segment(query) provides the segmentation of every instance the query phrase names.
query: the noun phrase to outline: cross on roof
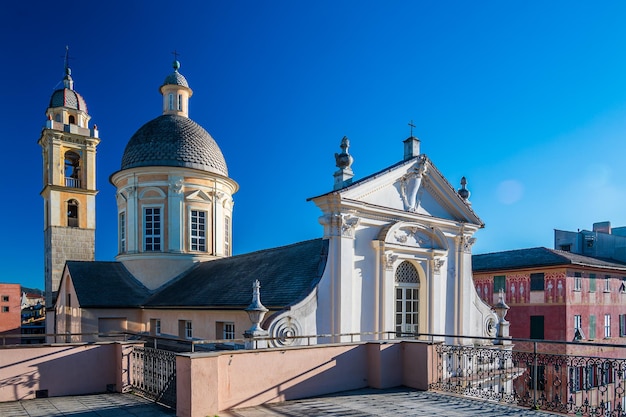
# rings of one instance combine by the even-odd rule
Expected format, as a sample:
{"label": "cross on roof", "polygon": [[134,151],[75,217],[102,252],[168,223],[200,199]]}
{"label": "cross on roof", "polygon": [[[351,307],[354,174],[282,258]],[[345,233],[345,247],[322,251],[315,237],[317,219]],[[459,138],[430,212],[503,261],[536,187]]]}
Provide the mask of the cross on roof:
{"label": "cross on roof", "polygon": [[415,128],[416,127],[413,122],[413,120],[411,120],[408,124],[410,127],[410,137],[413,137],[413,128]]}
{"label": "cross on roof", "polygon": [[172,53],[174,56],[176,61],[178,60],[178,56],[180,55],[175,49]]}
{"label": "cross on roof", "polygon": [[64,57],[64,69],[66,73],[67,71],[67,70],[69,67],[69,60],[72,59],[69,54],[69,47],[70,46],[66,45],[66,51]]}

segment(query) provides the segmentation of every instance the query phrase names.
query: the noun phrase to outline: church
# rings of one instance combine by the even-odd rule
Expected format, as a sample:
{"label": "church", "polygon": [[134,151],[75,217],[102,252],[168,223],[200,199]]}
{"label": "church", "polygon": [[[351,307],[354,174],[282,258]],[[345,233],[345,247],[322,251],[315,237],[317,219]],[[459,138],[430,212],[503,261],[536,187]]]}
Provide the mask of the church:
{"label": "church", "polygon": [[100,141],[97,126],[88,127],[90,118],[85,100],[75,89],[68,65],[62,87],[54,92],[46,112],[47,120],[40,137],[44,165],[43,182],[46,304],[49,308],[47,333],[88,333],[120,331],[203,340],[238,339],[253,326],[245,310],[250,306],[256,281],[256,305],[268,310],[260,326],[272,339],[271,346],[301,343],[290,336],[335,335],[329,340],[342,341],[341,335],[356,333],[363,339],[376,339],[382,334],[423,333],[475,336],[495,336],[496,315],[477,294],[472,279],[471,253],[475,232],[484,225],[472,208],[464,177],[457,191],[420,149],[420,140],[412,135],[398,146],[398,163],[358,180],[353,178],[350,141],[344,137],[335,156],[337,168],[332,189],[308,200],[320,209],[320,238],[240,255],[232,256],[233,201],[239,185],[229,176],[227,163],[216,140],[201,126],[188,117],[192,90],[177,60],[159,88],[162,95],[162,114],[142,125],[130,139],[121,158],[120,169],[108,177],[116,190],[118,246],[115,261],[95,261],[96,149]]}

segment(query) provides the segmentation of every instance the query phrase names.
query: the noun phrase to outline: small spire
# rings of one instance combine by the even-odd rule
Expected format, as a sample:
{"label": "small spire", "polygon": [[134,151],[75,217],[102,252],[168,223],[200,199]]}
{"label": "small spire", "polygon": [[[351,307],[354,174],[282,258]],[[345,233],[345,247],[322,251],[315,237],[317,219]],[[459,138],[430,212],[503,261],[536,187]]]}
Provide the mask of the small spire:
{"label": "small spire", "polygon": [[69,67],[69,58],[70,60],[69,53],[69,47],[70,46],[66,45],[66,51],[64,59],[64,71],[66,75],[71,75],[71,71]]}
{"label": "small spire", "polygon": [[71,76],[71,70],[69,67],[69,61],[70,57],[69,52],[69,47],[70,46],[66,45],[66,51],[64,59],[64,69],[65,75],[63,81],[64,87],[73,90],[73,80]]}

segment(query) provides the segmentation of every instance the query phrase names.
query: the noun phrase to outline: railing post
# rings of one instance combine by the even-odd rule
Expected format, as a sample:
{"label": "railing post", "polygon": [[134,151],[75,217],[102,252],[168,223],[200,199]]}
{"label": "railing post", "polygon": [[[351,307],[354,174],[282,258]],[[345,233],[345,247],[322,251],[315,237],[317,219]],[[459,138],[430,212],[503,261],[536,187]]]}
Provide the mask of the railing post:
{"label": "railing post", "polygon": [[533,377],[532,375],[533,381],[533,408],[538,410],[537,403],[538,378],[538,372],[537,349],[537,343],[535,340],[533,343]]}

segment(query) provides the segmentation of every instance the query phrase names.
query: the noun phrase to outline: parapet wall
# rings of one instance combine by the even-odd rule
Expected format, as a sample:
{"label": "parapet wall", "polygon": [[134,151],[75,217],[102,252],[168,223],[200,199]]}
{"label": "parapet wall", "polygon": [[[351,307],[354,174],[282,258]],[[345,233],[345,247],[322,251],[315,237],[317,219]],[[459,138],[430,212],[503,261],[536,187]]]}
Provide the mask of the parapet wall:
{"label": "parapet wall", "polygon": [[128,386],[128,354],[134,344],[114,342],[116,343],[75,344],[7,348],[0,351],[0,402],[13,401],[36,398],[37,395],[51,397],[100,393],[112,390],[120,392]]}
{"label": "parapet wall", "polygon": [[426,391],[433,377],[432,364],[433,345],[421,342],[389,341],[286,348],[208,353],[186,354],[177,356],[177,417],[203,417],[216,414],[223,410],[321,395],[366,387],[387,388],[403,385]]}

